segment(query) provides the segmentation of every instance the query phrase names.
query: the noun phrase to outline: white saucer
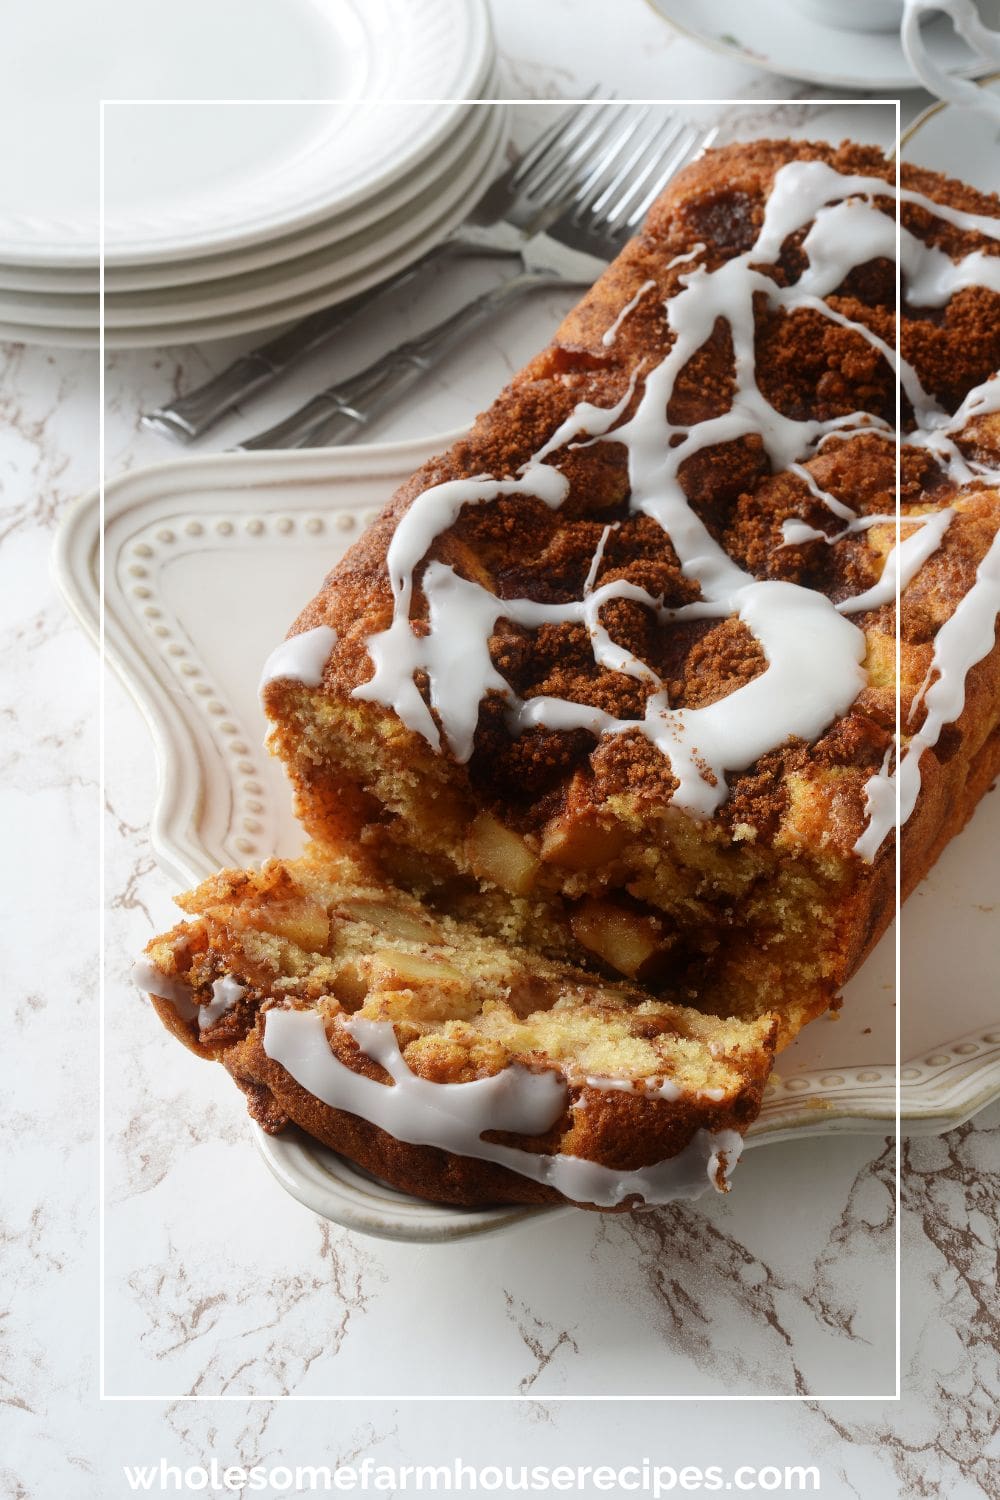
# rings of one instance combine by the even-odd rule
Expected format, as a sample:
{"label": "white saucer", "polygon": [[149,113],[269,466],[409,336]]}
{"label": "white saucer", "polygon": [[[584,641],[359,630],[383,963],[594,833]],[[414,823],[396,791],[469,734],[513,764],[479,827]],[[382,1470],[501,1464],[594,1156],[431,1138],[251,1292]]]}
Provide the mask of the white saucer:
{"label": "white saucer", "polygon": [[[1000,193],[1000,117],[946,103],[938,103],[931,106],[918,117],[901,137],[901,154],[903,159],[917,165],[954,176],[985,192]],[[982,82],[981,86],[1000,99],[1000,73]]]}
{"label": "white saucer", "polygon": [[[775,74],[870,93],[894,93],[919,86],[903,54],[899,33],[857,33],[824,25],[803,13],[794,0],[648,0],[653,9],[678,30],[708,47]],[[964,76],[979,77],[990,70],[991,64],[976,59],[942,16],[926,24],[927,39],[943,66]],[[995,26],[1000,15],[1000,0],[980,0],[984,21]]]}
{"label": "white saucer", "polygon": [[[457,434],[422,442],[270,454],[223,454],[175,461],[126,475],[106,485],[106,644],[108,657],[139,704],[151,730],[161,775],[150,830],[156,858],[172,885],[189,885],[224,864],[243,864],[302,847],[283,773],[261,748],[265,725],[256,694],[259,665],[332,565],[398,483]],[[901,1104],[905,1130],[932,1133],[952,1128],[1000,1095],[1000,1034],[994,989],[996,910],[1000,905],[1000,797],[987,798],[904,909]],[[816,1021],[781,1057],[747,1144],[841,1132],[891,1133],[896,1103],[894,946],[890,932],[847,988],[840,1018]],[[306,1138],[260,1136],[257,1142],[280,1182],[316,1211],[369,1233],[407,1239],[449,1239],[517,1223],[531,1210],[499,1209],[475,1215],[414,1201],[373,1189],[348,1165]],[[64,597],[93,636],[97,628],[98,498],[93,494],[68,513],[57,539],[54,569]]]}

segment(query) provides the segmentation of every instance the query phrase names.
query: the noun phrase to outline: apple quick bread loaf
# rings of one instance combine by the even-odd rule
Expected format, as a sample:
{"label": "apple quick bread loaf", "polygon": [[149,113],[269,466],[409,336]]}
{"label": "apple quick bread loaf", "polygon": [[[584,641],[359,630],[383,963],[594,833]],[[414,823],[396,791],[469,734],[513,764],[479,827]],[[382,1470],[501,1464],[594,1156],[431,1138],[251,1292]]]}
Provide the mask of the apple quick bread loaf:
{"label": "apple quick bread loaf", "polygon": [[[897,198],[895,167],[874,148],[763,140],[710,152],[680,175],[654,205],[645,227],[460,444],[418,472],[332,572],[266,668],[262,697],[314,849],[307,866],[218,879],[269,908],[277,875],[311,888],[350,856],[395,905],[444,934],[448,968],[487,962],[542,976],[538,1013],[461,982],[463,1000],[436,1013],[425,986],[367,988],[357,1008],[336,989],[324,943],[262,979],[243,950],[246,906],[196,893],[197,927],[171,936],[187,984],[219,978],[186,956],[208,950],[254,986],[258,1012],[220,1053],[267,1118],[292,1119],[385,1178],[422,1195],[469,1203],[553,1193],[606,1207],[657,1199],[633,1178],[602,1200],[581,1196],[583,1178],[527,1176],[483,1155],[481,1131],[421,1145],[295,1094],[286,1068],[264,1054],[260,1009],[314,1007],[347,1069],[378,1070],[347,1014],[393,1023],[402,1062],[379,1076],[472,1081],[516,1071],[559,1075],[563,1111],[522,1153],[640,1171],[677,1156],[702,1134],[716,1187],[726,1185],[712,1133],[746,1130],[771,1052],[829,1006],[893,915],[898,798],[904,895],[921,878],[1000,769],[1000,657],[994,637],[1000,577],[1000,201],[905,165]],[[608,1037],[596,1074],[575,1025],[593,1009],[660,1050],[641,1064]],[[743,1091],[711,1070],[716,1053],[746,1065]],[[153,946],[158,970],[179,973],[167,950]],[[600,1104],[572,1093],[588,1075]],[[902,302],[897,321],[897,202]],[[563,1005],[567,985],[589,998]]]}

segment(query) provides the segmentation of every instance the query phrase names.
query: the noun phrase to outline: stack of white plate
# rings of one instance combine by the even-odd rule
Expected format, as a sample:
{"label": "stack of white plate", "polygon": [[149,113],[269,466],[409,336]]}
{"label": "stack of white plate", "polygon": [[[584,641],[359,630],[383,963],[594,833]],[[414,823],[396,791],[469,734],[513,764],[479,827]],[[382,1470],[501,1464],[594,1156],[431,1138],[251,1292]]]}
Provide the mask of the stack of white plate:
{"label": "stack of white plate", "polygon": [[143,0],[102,0],[102,27],[78,0],[35,0],[22,8],[0,65],[0,133],[20,147],[0,154],[0,338],[63,345],[93,345],[98,341],[101,242],[99,99],[130,94],[130,99],[104,103],[104,317],[108,347],[148,346],[211,339],[275,325],[352,297],[410,263],[461,221],[499,164],[505,136],[505,110],[487,102],[494,91],[494,52],[485,0],[270,0],[172,0],[168,24],[158,29],[155,9]]}

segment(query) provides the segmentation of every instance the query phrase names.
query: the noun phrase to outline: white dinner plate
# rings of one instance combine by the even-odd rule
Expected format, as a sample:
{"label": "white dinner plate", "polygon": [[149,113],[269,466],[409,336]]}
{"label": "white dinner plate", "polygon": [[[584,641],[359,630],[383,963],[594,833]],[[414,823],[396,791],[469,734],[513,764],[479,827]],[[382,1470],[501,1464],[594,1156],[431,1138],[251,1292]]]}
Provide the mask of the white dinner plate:
{"label": "white dinner plate", "polygon": [[[387,254],[380,254],[374,247],[362,270],[345,280],[334,273],[331,280],[316,279],[310,290],[288,298],[278,295],[278,286],[251,307],[237,312],[212,312],[188,321],[169,321],[106,329],[105,343],[108,349],[157,347],[185,343],[203,342],[272,327],[301,318],[313,311],[345,301],[375,285],[411,263],[444,238],[463,221],[473,197],[475,184],[488,180],[498,170],[503,151],[504,131],[502,121],[490,140],[476,147],[478,165],[463,175],[463,192],[443,194],[444,210],[439,200],[433,218],[416,238],[397,245]],[[75,328],[16,320],[6,311],[0,315],[0,339],[65,347],[93,348],[98,343],[98,330],[93,327]]]}
{"label": "white dinner plate", "polygon": [[[654,10],[678,30],[706,46],[775,74],[821,84],[872,93],[891,92],[919,87],[904,56],[898,32],[855,32],[826,25],[805,14],[794,0],[648,0]],[[977,58],[940,15],[924,25],[928,44],[944,68],[972,78],[989,72],[991,64]],[[1000,16],[1000,0],[979,0],[984,20],[995,27]]]}
{"label": "white dinner plate", "polygon": [[362,290],[359,281],[369,282],[374,267],[424,241],[442,221],[464,216],[480,194],[482,182],[489,179],[506,142],[507,109],[501,104],[463,106],[462,126],[471,120],[472,134],[462,131],[462,147],[457,158],[451,153],[419,197],[409,199],[363,229],[331,244],[236,275],[169,288],[122,293],[105,291],[105,327],[111,331],[150,324],[190,323],[207,316],[214,318],[232,315],[314,292],[337,282]]}
{"label": "white dinner plate", "polygon": [[28,293],[55,293],[66,295],[98,294],[100,281],[99,266],[62,268],[43,266],[10,264],[0,262],[0,289]]}
{"label": "white dinner plate", "polygon": [[[477,105],[464,106],[443,144],[401,182],[343,214],[336,214],[302,230],[218,254],[146,265],[105,267],[106,294],[178,287],[232,277],[321,249],[335,250],[338,245],[411,202],[415,204],[459,162],[482,124],[473,113]],[[0,292],[57,294],[61,296],[97,295],[99,288],[98,267],[56,267],[0,263]],[[498,83],[494,73],[489,74],[480,107],[488,109]]]}
{"label": "white dinner plate", "polygon": [[[457,434],[417,443],[273,454],[226,454],[175,461],[125,475],[106,486],[106,642],[108,658],[135,697],[150,727],[161,774],[150,830],[157,860],[172,885],[185,886],[224,864],[245,864],[301,848],[301,831],[291,815],[289,790],[280,767],[261,749],[265,723],[255,695],[260,665],[334,562],[401,480]],[[1000,1030],[995,979],[996,913],[1000,906],[1000,797],[989,797],[904,909],[901,1104],[905,1129],[927,1133],[951,1128],[1000,1095]],[[894,1029],[895,1023],[894,941],[890,932],[847,988],[841,1014],[812,1023],[782,1056],[748,1140],[755,1143],[841,1131],[891,1133],[895,1109]],[[258,1142],[278,1180],[316,1211],[371,1233],[410,1239],[447,1239],[517,1222],[530,1211],[506,1208],[474,1214],[405,1199],[360,1177],[351,1166],[304,1136],[260,1137]],[[69,512],[57,539],[54,568],[64,596],[93,636],[97,628],[98,500],[90,495]]]}
{"label": "white dinner plate", "polygon": [[[458,211],[461,218],[478,195],[481,182],[499,155],[505,137],[506,107],[501,105],[466,106],[476,130],[462,133],[463,148],[457,160],[449,154],[441,174],[435,177],[418,199],[407,202],[358,233],[329,246],[236,275],[181,286],[118,294],[105,290],[105,326],[110,334],[123,329],[193,324],[206,318],[219,319],[270,308],[307,295],[341,285],[348,289],[337,300],[354,294],[382,263],[424,243],[427,234]],[[53,328],[97,330],[100,304],[95,296],[13,292],[0,287],[0,320],[40,324]]]}
{"label": "white dinner plate", "polygon": [[293,233],[213,255],[138,266],[106,267],[105,288],[111,295],[168,287],[173,288],[242,274],[321,249],[339,255],[339,245],[366,230],[375,230],[384,219],[409,205],[417,205],[430,192],[436,190],[466,154],[473,140],[485,130],[485,116],[499,107],[491,103],[499,88],[495,69],[487,76],[480,101],[471,101],[458,107],[451,129],[438,148],[400,182],[383,190],[347,213],[334,215]]}
{"label": "white dinner plate", "polygon": [[[956,177],[986,192],[1000,193],[1000,117],[946,103],[938,103],[931,106],[918,117],[901,137],[901,152],[903,160]],[[1000,99],[1000,74],[981,82],[981,87]]]}
{"label": "white dinner plate", "polygon": [[174,0],[166,12],[148,0],[103,0],[98,8],[71,0],[36,0],[9,9],[0,59],[0,128],[7,147],[0,158],[0,262],[92,266],[98,253],[98,100],[118,100],[105,106],[106,259],[112,265],[204,254],[278,235],[343,211],[397,183],[437,148],[454,120],[455,100],[478,95],[491,63],[492,42],[485,0],[286,0],[278,7],[270,0]]}

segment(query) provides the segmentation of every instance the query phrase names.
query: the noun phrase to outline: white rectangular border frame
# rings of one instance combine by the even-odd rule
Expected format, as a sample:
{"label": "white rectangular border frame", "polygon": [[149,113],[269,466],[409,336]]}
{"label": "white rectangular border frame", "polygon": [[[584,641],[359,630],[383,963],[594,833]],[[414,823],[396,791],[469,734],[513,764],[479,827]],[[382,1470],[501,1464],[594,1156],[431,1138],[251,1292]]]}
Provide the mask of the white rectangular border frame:
{"label": "white rectangular border frame", "polygon": [[[106,787],[105,506],[105,105],[125,103],[233,103],[239,100],[137,100],[120,98],[100,100],[99,235],[99,536],[98,557],[99,609],[98,769],[99,791],[99,882],[98,1029],[99,1229],[98,1233],[99,1399],[102,1403],[169,1402],[273,1403],[277,1402],[402,1404],[407,1403],[487,1402],[538,1404],[538,1399],[524,1396],[467,1395],[440,1397],[413,1394],[301,1396],[291,1392],[266,1395],[109,1394],[106,1389],[105,1183],[105,1123],[106,839],[104,814]],[[831,1404],[853,1402],[901,1402],[901,1156],[899,1148],[901,1121],[901,952],[900,929],[901,854],[898,833],[900,818],[900,781],[896,777],[895,912],[895,1083],[894,1246],[895,1268],[894,1311],[894,1390],[887,1394],[828,1395],[808,1393],[764,1394],[565,1395],[546,1398],[545,1403],[614,1402],[702,1403],[727,1402]],[[893,106],[895,125],[893,152],[897,197],[896,220],[896,305],[900,306],[900,102],[899,98],[796,98],[797,105],[836,106]],[[638,98],[620,101],[630,103],[676,103],[684,105],[764,107],[788,103],[788,99],[687,99],[675,101]],[[900,546],[901,383],[897,372],[895,423],[896,509],[896,547]],[[515,105],[594,103],[599,101],[568,98],[535,100],[505,98],[488,102]],[[901,729],[899,628],[895,641],[896,700],[895,734],[898,747]],[[900,613],[901,574],[896,570],[896,620]],[[900,323],[897,315],[895,341],[897,371],[900,359]],[[399,102],[425,103],[437,101],[414,99]],[[258,100],[262,103],[289,103],[285,100]]]}

